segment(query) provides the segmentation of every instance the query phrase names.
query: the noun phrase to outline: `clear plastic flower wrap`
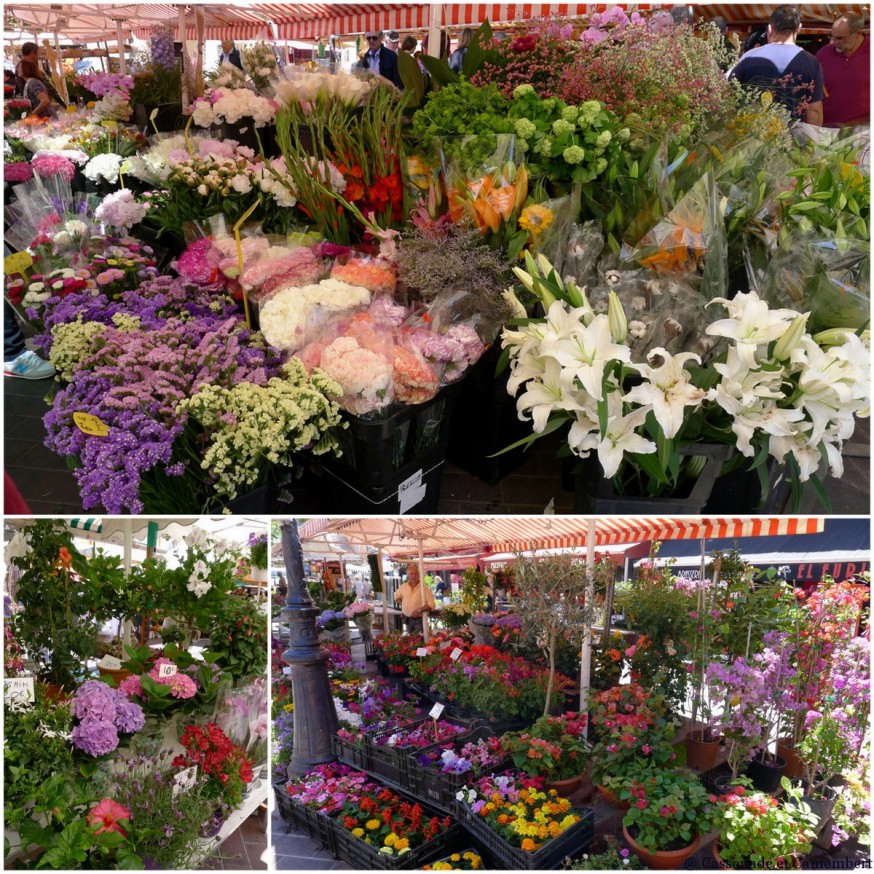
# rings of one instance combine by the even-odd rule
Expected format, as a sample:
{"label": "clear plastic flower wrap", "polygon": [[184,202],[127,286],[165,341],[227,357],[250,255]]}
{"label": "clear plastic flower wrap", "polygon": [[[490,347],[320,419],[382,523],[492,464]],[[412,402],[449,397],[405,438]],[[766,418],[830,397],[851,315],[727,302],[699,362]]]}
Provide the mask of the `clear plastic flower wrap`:
{"label": "clear plastic flower wrap", "polygon": [[870,245],[857,241],[829,239],[815,234],[794,236],[789,246],[778,249],[772,256],[765,269],[759,288],[761,296],[774,307],[787,307],[802,312],[809,312],[808,330],[814,333],[833,328],[847,328],[856,331],[870,322]]}
{"label": "clear plastic flower wrap", "polygon": [[557,260],[552,262],[563,279],[571,279],[580,287],[588,285],[595,275],[596,265],[606,243],[598,221],[592,220],[581,225],[574,224],[569,234],[566,247],[559,251]]}
{"label": "clear plastic flower wrap", "polygon": [[358,257],[352,257],[345,259],[338,259],[331,269],[330,277],[368,288],[371,292],[394,292],[397,285],[397,270],[392,264],[380,258]]}
{"label": "clear plastic flower wrap", "polygon": [[701,294],[710,299],[724,295],[727,284],[727,246],[724,229],[725,200],[718,196],[714,174],[708,171],[703,174],[666,214],[664,218],[643,235],[633,248],[623,247],[622,257],[624,261],[634,262],[659,274],[699,275]]}
{"label": "clear plastic flower wrap", "polygon": [[519,226],[529,232],[528,248],[534,255],[542,254],[555,265],[568,247],[568,242],[576,226],[574,221],[580,211],[580,186],[575,186],[571,194],[527,206],[522,209],[519,218]]}

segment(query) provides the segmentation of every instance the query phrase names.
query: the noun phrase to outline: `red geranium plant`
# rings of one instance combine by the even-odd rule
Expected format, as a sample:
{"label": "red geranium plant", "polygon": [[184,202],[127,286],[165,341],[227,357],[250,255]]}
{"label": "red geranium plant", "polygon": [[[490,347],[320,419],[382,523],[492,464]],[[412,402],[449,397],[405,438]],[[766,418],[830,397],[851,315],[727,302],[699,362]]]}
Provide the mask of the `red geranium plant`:
{"label": "red geranium plant", "polygon": [[208,778],[203,791],[207,796],[213,798],[220,804],[235,808],[241,803],[244,789],[253,779],[252,767],[242,747],[232,742],[220,728],[212,722],[205,725],[189,725],[185,730],[180,741],[187,752],[173,759],[173,766],[180,769],[196,765],[200,773]]}

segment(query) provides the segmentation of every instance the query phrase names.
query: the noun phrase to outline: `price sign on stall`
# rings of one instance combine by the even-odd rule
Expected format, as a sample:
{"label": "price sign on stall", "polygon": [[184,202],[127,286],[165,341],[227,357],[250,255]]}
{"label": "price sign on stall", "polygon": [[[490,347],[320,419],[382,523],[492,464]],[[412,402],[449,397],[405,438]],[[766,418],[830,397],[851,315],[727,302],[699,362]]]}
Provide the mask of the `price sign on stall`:
{"label": "price sign on stall", "polygon": [[4,679],[4,699],[7,704],[14,708],[16,707],[21,708],[35,704],[34,679],[31,675],[30,677],[20,677]]}
{"label": "price sign on stall", "polygon": [[107,670],[120,670],[122,666],[121,661],[116,657],[106,654],[97,665]]}
{"label": "price sign on stall", "polygon": [[197,765],[188,768],[177,773],[173,780],[172,793],[174,797],[183,792],[187,792],[195,786],[197,778]]}
{"label": "price sign on stall", "polygon": [[444,705],[438,702],[434,704],[432,708],[429,712],[429,716],[436,720],[440,718],[444,709]]}
{"label": "price sign on stall", "polygon": [[171,677],[177,674],[177,666],[173,664],[163,664],[159,666],[159,678]]}
{"label": "price sign on stall", "polygon": [[25,251],[20,251],[4,257],[4,274],[11,275],[19,274],[25,277],[27,269],[31,267],[33,263],[32,255]]}
{"label": "price sign on stall", "polygon": [[427,649],[423,647],[419,647],[418,649],[417,647],[416,653],[417,657],[425,657],[429,654]]}
{"label": "price sign on stall", "polygon": [[109,427],[97,417],[91,414],[80,412],[73,412],[73,418],[74,422],[81,431],[90,436],[99,436],[103,437],[109,434]]}
{"label": "price sign on stall", "polygon": [[452,650],[449,657],[454,661],[456,661],[462,656],[462,650],[457,647]]}

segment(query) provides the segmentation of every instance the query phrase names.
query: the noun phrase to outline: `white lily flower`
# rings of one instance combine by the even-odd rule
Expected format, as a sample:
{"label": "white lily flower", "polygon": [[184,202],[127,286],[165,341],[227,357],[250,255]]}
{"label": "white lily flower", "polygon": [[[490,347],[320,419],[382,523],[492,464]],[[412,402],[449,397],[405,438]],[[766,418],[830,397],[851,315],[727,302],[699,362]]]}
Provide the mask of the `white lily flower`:
{"label": "white lily flower", "polygon": [[517,408],[520,418],[526,418],[523,414],[530,411],[535,433],[541,433],[546,426],[550,413],[556,410],[574,411],[584,409],[575,396],[568,391],[568,387],[562,379],[562,369],[560,364],[552,358],[546,358],[544,372],[540,378],[529,381],[526,390],[517,401]]}
{"label": "white lily flower", "polygon": [[[607,315],[601,314],[594,318],[588,326],[580,326],[571,336],[548,341],[544,339],[543,348],[544,354],[552,356],[572,372],[573,376],[595,400],[602,400],[602,383],[605,367],[609,362],[617,360],[624,362],[630,362],[630,352],[629,347],[613,343]],[[563,305],[559,302],[550,308],[550,319],[552,319],[554,307]],[[571,313],[580,313],[583,308],[578,308]]]}
{"label": "white lily flower", "polygon": [[763,399],[777,400],[785,396],[782,389],[783,370],[763,370],[751,363],[746,353],[749,347],[730,346],[724,363],[716,363],[712,365],[722,378],[715,389],[714,400],[731,415],[753,406]]}
{"label": "white lily flower", "polygon": [[710,303],[721,303],[729,310],[730,318],[715,321],[706,328],[706,333],[715,336],[723,336],[734,340],[739,343],[757,345],[766,344],[781,337],[787,330],[798,313],[791,310],[771,310],[767,303],[754,292],[738,294],[732,301],[720,298],[715,299]]}
{"label": "white lily flower", "polygon": [[578,411],[575,420],[570,429],[567,440],[569,447],[573,453],[581,457],[588,457],[590,451],[596,449],[600,441],[599,426],[597,408],[588,407]]}
{"label": "white lily flower", "polygon": [[673,355],[660,346],[651,351],[647,357],[649,362],[661,357],[663,364],[657,368],[646,364],[634,365],[646,381],[632,388],[622,400],[651,406],[657,421],[668,439],[675,437],[683,425],[686,406],[697,406],[713,397],[713,392],[696,387],[690,382],[690,374],[684,368],[684,363],[691,359],[700,364],[700,357],[693,353],[680,353]]}
{"label": "white lily flower", "polygon": [[642,407],[625,416],[622,415],[622,401],[617,392],[613,392],[608,397],[608,413],[607,430],[596,447],[605,478],[612,478],[617,472],[622,462],[625,453],[652,454],[658,449],[655,443],[637,434],[635,429],[643,425],[650,408]]}
{"label": "white lily flower", "polygon": [[782,462],[787,453],[792,455],[798,463],[800,471],[800,481],[805,483],[818,468],[821,458],[817,445],[810,442],[808,437],[803,433],[797,433],[792,436],[784,437],[779,435],[772,438],[769,444],[769,452],[778,462]]}
{"label": "white lily flower", "polygon": [[785,409],[770,405],[761,405],[757,408],[749,407],[733,414],[732,429],[736,436],[738,449],[745,457],[754,457],[755,451],[751,443],[757,429],[761,430],[772,436],[791,437],[797,433],[796,424],[804,420],[803,411],[793,408]]}

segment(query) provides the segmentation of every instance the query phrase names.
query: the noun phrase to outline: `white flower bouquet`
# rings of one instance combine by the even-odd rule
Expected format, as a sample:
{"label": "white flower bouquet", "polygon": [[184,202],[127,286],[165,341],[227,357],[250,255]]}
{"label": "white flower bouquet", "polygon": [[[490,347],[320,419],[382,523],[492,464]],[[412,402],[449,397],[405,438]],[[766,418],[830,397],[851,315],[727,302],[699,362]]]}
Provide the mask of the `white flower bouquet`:
{"label": "white flower bouquet", "polygon": [[309,110],[318,107],[325,108],[334,102],[350,109],[363,105],[368,95],[378,86],[376,80],[372,77],[341,72],[332,74],[320,71],[312,72],[302,72],[295,68],[286,68],[285,73],[286,78],[279,81],[275,86],[277,99],[286,106],[297,104]]}
{"label": "white flower bouquet", "polygon": [[581,458],[595,451],[604,473],[619,494],[659,496],[672,495],[689,472],[684,466],[680,448],[691,443],[712,442],[733,445],[741,457],[729,463],[753,459],[752,468],[763,468],[769,457],[786,466],[796,509],[804,483],[810,481],[824,500],[817,472],[823,458],[836,478],[843,474],[841,447],[854,434],[855,418],[869,415],[869,335],[838,329],[811,336],[806,330],[808,314],[786,309],[773,309],[754,292],[711,301],[707,306],[727,309],[727,317],[715,319],[706,328],[707,334],[727,341],[727,351],[704,368],[697,354],[652,348],[645,363],[632,362],[625,311],[614,293],[610,295],[607,313],[595,314],[583,290],[571,282],[564,283],[547,260],[528,257],[525,270],[513,268],[524,286],[538,297],[546,311],[546,318],[519,319],[501,335],[512,368],[507,390],[514,396],[523,389],[517,400],[519,417],[532,420],[533,433],[524,444],[568,424],[568,447]]}
{"label": "white flower bouquet", "polygon": [[214,88],[209,90],[195,102],[192,114],[195,124],[201,127],[217,126],[224,123],[233,124],[250,119],[256,128],[262,128],[274,122],[277,108],[276,103],[268,98],[262,97],[245,88]]}
{"label": "white flower bouquet", "polygon": [[267,42],[257,42],[241,49],[241,57],[244,69],[259,92],[271,88],[271,78],[277,74],[278,70],[277,60],[273,49]]}

